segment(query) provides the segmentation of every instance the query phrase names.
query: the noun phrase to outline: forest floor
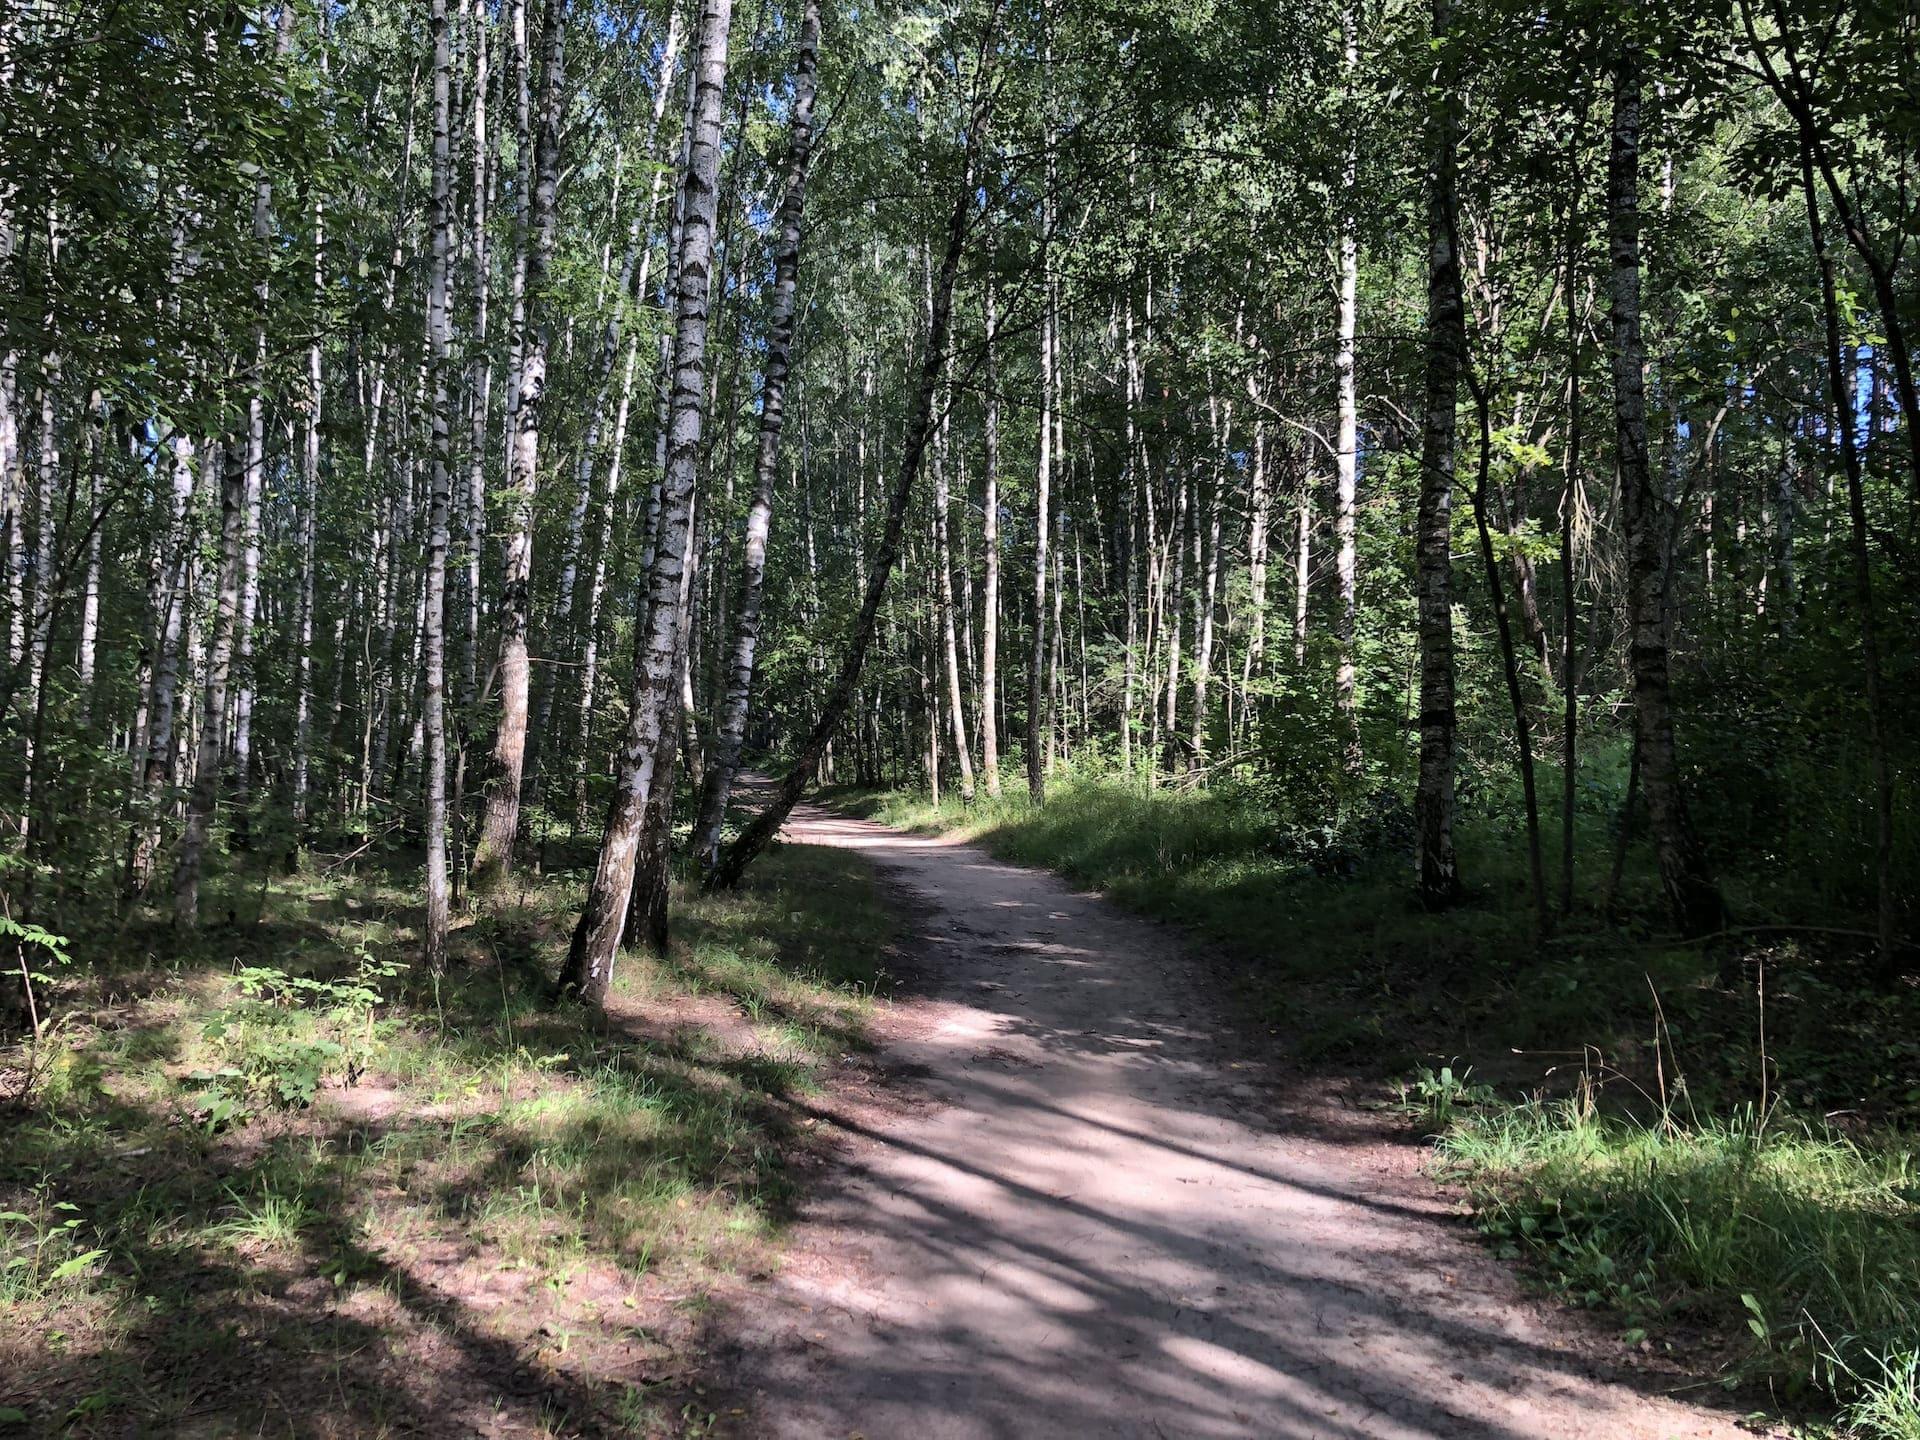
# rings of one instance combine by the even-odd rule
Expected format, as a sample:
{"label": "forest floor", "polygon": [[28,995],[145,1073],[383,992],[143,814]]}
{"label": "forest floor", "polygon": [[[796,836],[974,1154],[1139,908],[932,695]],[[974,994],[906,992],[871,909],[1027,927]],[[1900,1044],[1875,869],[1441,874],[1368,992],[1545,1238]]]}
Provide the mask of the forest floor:
{"label": "forest floor", "polygon": [[[1282,1037],[1243,1004],[1232,952],[963,842],[803,808],[737,896],[680,898],[671,956],[626,956],[605,1024],[545,995],[579,897],[577,873],[526,878],[495,916],[461,928],[448,982],[430,988],[407,970],[419,923],[410,872],[234,875],[227,922],[184,952],[166,930],[125,924],[74,943],[122,951],[104,974],[54,986],[59,1018],[26,1103],[0,1104],[0,1434],[866,1437],[1247,1436],[1371,1440],[1728,1437],[1743,1432],[1694,1347],[1626,1342],[1606,1317],[1567,1311],[1474,1238],[1463,1193],[1435,1185],[1417,1132],[1378,1084]],[[1303,968],[1344,965],[1327,936],[1281,926],[1263,943]],[[0,1052],[0,1100],[20,1085],[20,1055]]]}
{"label": "forest floor", "polygon": [[317,856],[295,877],[273,864],[219,878],[208,911],[228,918],[187,941],[142,915],[73,936],[74,974],[54,963],[42,997],[56,1017],[38,1053],[0,1047],[0,1435],[679,1437],[709,1433],[717,1416],[700,1374],[718,1294],[771,1283],[790,1206],[830,1147],[814,1108],[826,1092],[849,1105],[883,1080],[866,1036],[899,921],[859,859],[828,850],[783,846],[733,896],[679,896],[671,955],[625,954],[604,1022],[547,994],[580,900],[578,875],[523,875],[488,917],[456,928],[450,974],[438,988],[418,977],[418,871],[403,858],[353,874],[344,857]]}

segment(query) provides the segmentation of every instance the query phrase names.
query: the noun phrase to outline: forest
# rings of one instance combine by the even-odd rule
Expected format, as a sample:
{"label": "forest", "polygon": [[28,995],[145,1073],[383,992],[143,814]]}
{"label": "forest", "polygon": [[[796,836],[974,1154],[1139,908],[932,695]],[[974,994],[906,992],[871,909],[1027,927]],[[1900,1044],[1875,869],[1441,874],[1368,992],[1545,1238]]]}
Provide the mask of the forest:
{"label": "forest", "polygon": [[[0,29],[0,1434],[1545,1436],[1794,1435],[1920,1440],[1920,393],[1920,13],[1898,0],[1138,0],[17,0]],[[1356,1294],[1353,1334],[1386,1334],[1368,1367],[1287,1317]],[[984,1275],[982,1255],[1037,1277],[964,1302],[924,1275]],[[1207,1292],[1208,1330],[1141,1297]],[[1235,1174],[1259,1201],[1195,1198]],[[1269,1259],[1195,1258],[1192,1236]],[[1069,1265],[1073,1216],[1103,1236]]]}

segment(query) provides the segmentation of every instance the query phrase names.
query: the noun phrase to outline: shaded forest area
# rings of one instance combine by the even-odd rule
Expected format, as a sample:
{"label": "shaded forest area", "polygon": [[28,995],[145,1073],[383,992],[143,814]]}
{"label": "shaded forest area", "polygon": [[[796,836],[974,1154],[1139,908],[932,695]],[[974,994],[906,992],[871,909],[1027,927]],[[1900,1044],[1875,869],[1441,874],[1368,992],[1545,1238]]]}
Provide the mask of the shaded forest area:
{"label": "shaded forest area", "polygon": [[[142,1283],[194,1247],[278,1246],[339,1284],[382,1279],[315,1101],[382,1084],[459,1130],[474,1093],[499,1093],[463,1186],[524,1199],[520,1244],[642,1274],[709,1265],[729,1224],[776,1229],[792,1096],[861,1035],[855,1012],[885,985],[882,908],[853,867],[769,844],[798,798],[819,786],[900,824],[966,830],[1220,940],[1234,960],[1234,1003],[1306,1062],[1397,1080],[1494,1238],[1571,1299],[1617,1310],[1634,1345],[1670,1326],[1726,1335],[1710,1367],[1873,1436],[1920,1437],[1920,1254],[1911,1137],[1919,1109],[1920,413],[1911,347],[1920,319],[1920,19],[1893,0],[1261,4],[1254,0],[840,6],[822,0],[426,0],[425,5],[29,0],[0,14],[0,1042],[1,1290],[39,1354],[34,1405],[82,1425],[197,1404],[127,1316]],[[666,1181],[637,1195],[591,1165],[591,1138],[634,1108],[665,1117],[634,1166]],[[666,1043],[634,1006],[726,994],[752,1022]],[[536,1093],[555,1074],[588,1112],[543,1190],[556,1135]],[[49,1330],[140,1362],[111,1384],[63,1362]],[[620,1423],[667,1426],[697,1397],[644,1380]],[[740,804],[748,766],[783,777]]]}

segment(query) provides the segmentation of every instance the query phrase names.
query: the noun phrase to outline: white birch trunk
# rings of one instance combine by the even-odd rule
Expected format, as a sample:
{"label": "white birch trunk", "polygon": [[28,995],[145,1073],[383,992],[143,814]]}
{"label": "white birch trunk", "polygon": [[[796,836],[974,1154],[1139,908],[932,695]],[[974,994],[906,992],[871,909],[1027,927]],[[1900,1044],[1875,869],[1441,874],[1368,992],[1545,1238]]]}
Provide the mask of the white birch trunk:
{"label": "white birch trunk", "polygon": [[536,495],[549,340],[543,316],[537,318],[554,243],[560,163],[560,129],[566,102],[563,68],[565,0],[549,0],[543,15],[543,74],[522,299],[508,476],[512,508],[503,552],[498,673],[500,704],[482,832],[475,855],[473,883],[476,889],[496,887],[510,869],[519,823],[528,720],[534,499]]}
{"label": "white birch trunk", "polygon": [[694,833],[695,850],[705,867],[717,860],[725,811],[737,772],[749,706],[764,590],[767,542],[772,516],[774,487],[784,426],[806,182],[811,154],[820,25],[820,0],[806,0],[796,49],[786,180],[778,218],[773,297],[768,325],[754,489],[746,521],[741,581],[723,695]]}
{"label": "white birch trunk", "polygon": [[[1357,774],[1361,761],[1355,706],[1356,676],[1354,646],[1357,605],[1357,563],[1356,518],[1358,456],[1356,354],[1358,264],[1357,207],[1357,147],[1350,141],[1343,164],[1338,266],[1338,301],[1336,363],[1336,493],[1335,502],[1337,674],[1336,700],[1346,731],[1346,766]],[[1357,20],[1351,7],[1341,12],[1346,85],[1350,90],[1358,78]]]}
{"label": "white birch trunk", "polygon": [[424,666],[422,721],[425,750],[426,905],[423,963],[429,974],[439,975],[445,969],[450,907],[448,858],[447,745],[445,714],[445,646],[446,578],[451,500],[451,476],[447,372],[449,361],[449,262],[451,217],[450,90],[452,65],[446,0],[430,0],[430,23],[434,46],[431,247],[427,308],[431,403],[431,460],[421,644]]}
{"label": "white birch trunk", "polygon": [[201,697],[201,715],[194,773],[174,879],[174,919],[177,926],[191,930],[199,919],[199,890],[204,853],[214,817],[224,753],[228,692],[240,595],[246,480],[244,455],[227,446],[222,457],[220,554],[212,631],[207,648],[206,674]]}
{"label": "white birch trunk", "polygon": [[668,452],[644,623],[639,629],[628,724],[608,824],[584,910],[574,933],[561,982],[595,1005],[604,1005],[630,896],[639,835],[661,755],[665,725],[672,715],[680,633],[680,594],[704,422],[706,347],[721,138],[721,110],[732,16],[732,0],[703,0],[687,167],[682,186],[682,219]]}
{"label": "white birch trunk", "polygon": [[1046,188],[1042,206],[1043,239],[1041,249],[1044,293],[1039,355],[1040,381],[1039,444],[1035,486],[1034,600],[1028,669],[1028,710],[1025,743],[1029,799],[1036,807],[1044,802],[1048,711],[1045,670],[1047,654],[1047,605],[1052,467],[1054,434],[1056,293],[1052,280],[1044,275],[1053,220],[1051,156],[1049,152]]}
{"label": "white birch trunk", "polygon": [[999,475],[999,402],[996,358],[998,318],[994,283],[990,266],[985,285],[985,361],[983,515],[983,594],[981,612],[981,659],[980,664],[982,769],[985,792],[996,799],[1002,791],[999,770],[999,689],[998,666],[1001,566]]}

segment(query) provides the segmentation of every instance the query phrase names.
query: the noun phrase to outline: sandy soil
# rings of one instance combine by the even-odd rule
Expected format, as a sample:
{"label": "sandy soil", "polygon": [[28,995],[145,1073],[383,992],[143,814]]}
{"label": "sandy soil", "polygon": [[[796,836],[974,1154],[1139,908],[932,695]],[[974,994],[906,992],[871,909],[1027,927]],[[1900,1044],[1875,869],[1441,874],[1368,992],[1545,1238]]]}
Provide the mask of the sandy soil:
{"label": "sandy soil", "polygon": [[871,860],[908,900],[902,994],[885,1023],[880,1065],[907,1086],[904,1105],[821,1106],[849,1139],[842,1162],[814,1183],[781,1274],[710,1317],[723,1393],[721,1433],[786,1440],[974,1440],[978,1437],[1303,1437],[1382,1440],[1729,1437],[1744,1434],[1728,1416],[1660,1393],[1682,1377],[1619,1363],[1621,1347],[1585,1319],[1524,1296],[1513,1273],[1477,1246],[1451,1201],[1419,1173],[1419,1150],[1389,1122],[1303,1088],[1219,1016],[1213,963],[1170,933],[1045,874],[999,862],[979,849],[802,807],[787,829],[791,841],[851,848]]}

